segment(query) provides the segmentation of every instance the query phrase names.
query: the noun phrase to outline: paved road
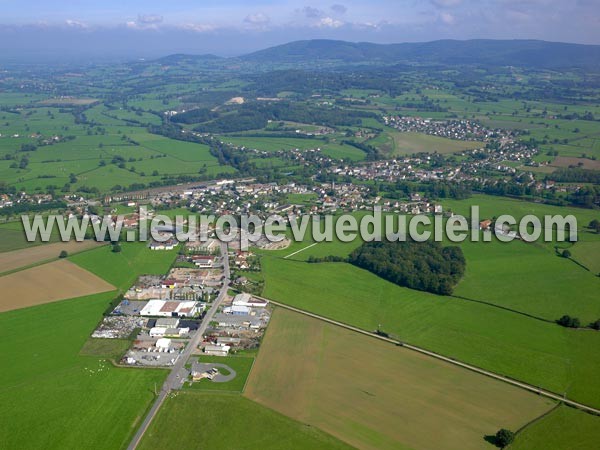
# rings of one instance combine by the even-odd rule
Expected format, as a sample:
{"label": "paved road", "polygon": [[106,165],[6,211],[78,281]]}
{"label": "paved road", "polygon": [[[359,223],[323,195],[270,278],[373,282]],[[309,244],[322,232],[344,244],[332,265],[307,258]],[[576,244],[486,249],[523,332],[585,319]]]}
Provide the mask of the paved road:
{"label": "paved road", "polygon": [[221,245],[221,253],[223,256],[224,282],[217,298],[213,303],[210,309],[206,314],[200,326],[172,367],[169,375],[165,381],[154,403],[139,428],[128,447],[128,450],[134,450],[138,445],[153,419],[164,401],[171,390],[176,390],[181,388],[185,380],[187,373],[185,366],[186,362],[200,343],[203,335],[217,310],[225,297],[226,297],[230,282],[230,274],[227,244],[222,242]]}
{"label": "paved road", "polygon": [[472,371],[521,388],[545,397],[552,399],[593,414],[600,415],[600,409],[595,408],[569,399],[556,393],[522,382],[480,368],[430,351],[416,346],[374,333],[340,322],[297,308],[275,301],[261,297],[255,296],[257,298],[269,301],[273,304],[292,311],[356,332],[381,340],[398,345],[408,349],[437,359]]}

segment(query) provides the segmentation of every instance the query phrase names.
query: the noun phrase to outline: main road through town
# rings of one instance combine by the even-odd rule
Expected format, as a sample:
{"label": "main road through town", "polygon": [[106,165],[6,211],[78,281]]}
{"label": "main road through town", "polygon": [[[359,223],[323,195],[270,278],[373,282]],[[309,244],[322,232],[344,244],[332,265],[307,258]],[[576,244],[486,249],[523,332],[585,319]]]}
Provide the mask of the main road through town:
{"label": "main road through town", "polygon": [[223,267],[224,277],[222,287],[216,299],[209,310],[204,317],[200,326],[174,364],[157,397],[151,408],[136,433],[129,445],[127,450],[134,450],[138,445],[160,407],[170,392],[181,388],[185,380],[186,373],[185,366],[186,362],[200,343],[201,339],[218,308],[226,296],[229,288],[230,280],[230,273],[227,243],[221,242],[221,253],[223,261]]}

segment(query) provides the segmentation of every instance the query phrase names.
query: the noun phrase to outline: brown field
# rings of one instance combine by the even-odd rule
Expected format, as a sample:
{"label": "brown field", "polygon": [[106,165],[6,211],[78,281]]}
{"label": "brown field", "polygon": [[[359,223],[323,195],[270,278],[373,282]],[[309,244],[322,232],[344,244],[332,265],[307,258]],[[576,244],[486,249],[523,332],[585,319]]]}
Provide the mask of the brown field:
{"label": "brown field", "polygon": [[483,439],[503,427],[515,430],[549,410],[554,405],[551,401],[503,383],[390,344],[277,307],[248,381],[244,395],[290,417],[319,428],[359,449],[445,449],[468,450],[495,447]]}
{"label": "brown field", "polygon": [[551,164],[552,166],[557,167],[566,168],[572,166],[578,167],[581,162],[582,168],[592,170],[600,170],[600,161],[584,158],[572,157],[558,156]]}
{"label": "brown field", "polygon": [[93,274],[66,260],[60,260],[17,272],[0,277],[0,312],[8,311],[51,302],[114,290],[115,287]]}
{"label": "brown field", "polygon": [[62,250],[66,250],[69,254],[73,254],[85,250],[104,244],[93,241],[86,241],[80,242],[72,241],[70,242],[64,242],[50,244],[38,245],[8,252],[0,253],[0,274],[17,269],[52,259],[57,258]]}

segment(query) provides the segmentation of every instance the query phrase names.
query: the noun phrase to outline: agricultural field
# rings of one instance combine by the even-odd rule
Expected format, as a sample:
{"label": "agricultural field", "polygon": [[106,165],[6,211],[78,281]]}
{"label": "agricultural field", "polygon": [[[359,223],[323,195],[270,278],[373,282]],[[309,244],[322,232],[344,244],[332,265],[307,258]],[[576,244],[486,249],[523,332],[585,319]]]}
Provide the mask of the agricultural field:
{"label": "agricultural field", "polygon": [[235,448],[270,450],[348,450],[352,448],[329,435],[313,427],[302,424],[272,410],[236,394],[211,393],[187,390],[172,395],[166,400],[144,436],[139,447],[141,450],[154,449],[175,450],[201,444],[204,449],[227,450]]}
{"label": "agricultural field", "polygon": [[401,132],[391,129],[382,133],[374,139],[367,141],[367,143],[377,147],[385,154],[391,156],[395,156],[410,155],[416,153],[432,153],[449,154],[471,149],[484,147],[482,143],[476,142],[456,140],[435,136],[413,132]]}
{"label": "agricultural field", "polygon": [[513,450],[587,450],[596,448],[600,438],[600,418],[565,406],[560,406],[545,417],[529,425],[518,433],[516,439],[507,449]]}
{"label": "agricultural field", "polygon": [[68,260],[63,259],[13,273],[0,277],[0,290],[3,294],[0,303],[0,312],[23,308],[66,299],[85,296],[115,290],[115,287],[92,273],[82,269]]}
{"label": "agricultural field", "polygon": [[71,241],[70,242],[50,243],[43,245],[38,245],[8,252],[0,253],[0,274],[6,272],[27,266],[58,258],[61,251],[66,251],[70,254],[74,254],[83,251],[94,248],[104,244],[93,241],[85,241],[81,242]]}
{"label": "agricultural field", "polygon": [[5,365],[0,376],[0,432],[2,436],[2,448],[15,450],[43,448],[50,449],[78,448],[99,449],[126,447],[135,429],[153,399],[152,391],[155,384],[161,384],[166,374],[160,370],[140,370],[115,368],[99,356],[80,356],[80,350],[115,293],[105,293],[7,312],[0,314],[0,347],[2,355],[11,363]]}
{"label": "agricultural field", "polygon": [[441,354],[560,393],[566,392],[569,397],[595,405],[600,405],[600,389],[594,381],[594,372],[600,369],[600,365],[593,356],[594,350],[600,343],[600,333],[565,329],[551,322],[545,322],[494,306],[452,297],[438,296],[397,286],[370,273],[345,263],[321,263],[313,264],[266,255],[260,259],[265,281],[263,296],[368,330],[381,329],[399,339]]}
{"label": "agricultural field", "polygon": [[72,262],[83,268],[92,272],[121,290],[125,290],[129,288],[140,274],[165,274],[173,263],[177,255],[176,251],[151,251],[144,242],[121,243],[122,252],[116,253],[112,252],[110,246],[105,246],[69,257]]}
{"label": "agricultural field", "polygon": [[[249,398],[296,419],[322,429],[355,447],[366,449],[401,448],[475,449],[494,448],[483,440],[501,428],[517,429],[552,408],[553,402],[513,387],[401,348],[277,307],[267,332],[245,394]],[[462,411],[460,416],[455,414],[456,410]]]}

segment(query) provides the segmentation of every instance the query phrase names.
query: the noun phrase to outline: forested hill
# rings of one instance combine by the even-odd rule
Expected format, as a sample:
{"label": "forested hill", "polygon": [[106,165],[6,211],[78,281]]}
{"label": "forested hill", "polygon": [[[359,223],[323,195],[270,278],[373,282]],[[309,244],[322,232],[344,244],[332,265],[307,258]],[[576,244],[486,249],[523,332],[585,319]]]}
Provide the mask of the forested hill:
{"label": "forested hill", "polygon": [[587,69],[600,68],[600,46],[551,42],[535,40],[441,40],[422,43],[378,44],[362,42],[358,43],[330,40],[307,40],[292,42],[258,51],[241,57],[242,60],[259,63],[302,63],[335,61],[347,63],[369,62],[458,65],[471,64],[497,66],[518,66],[536,68],[583,68]]}

